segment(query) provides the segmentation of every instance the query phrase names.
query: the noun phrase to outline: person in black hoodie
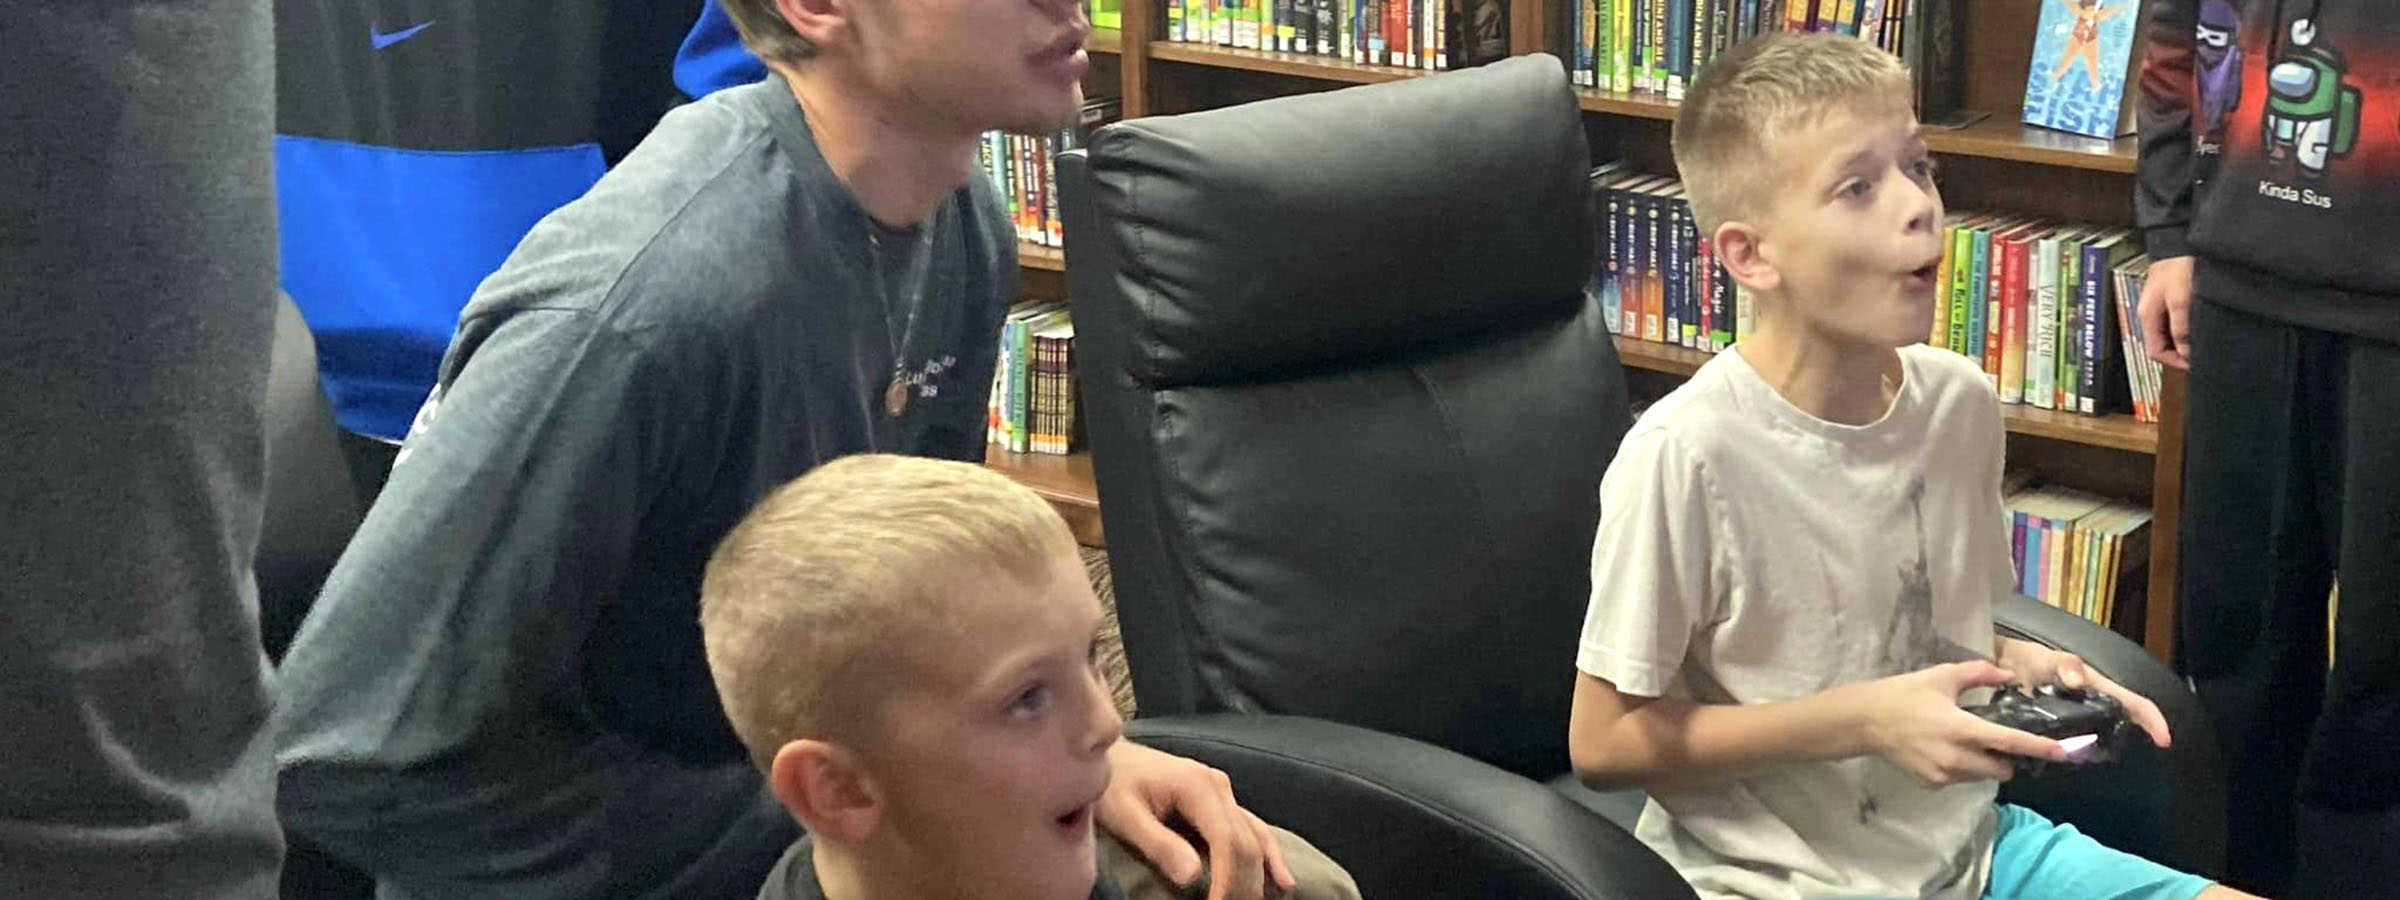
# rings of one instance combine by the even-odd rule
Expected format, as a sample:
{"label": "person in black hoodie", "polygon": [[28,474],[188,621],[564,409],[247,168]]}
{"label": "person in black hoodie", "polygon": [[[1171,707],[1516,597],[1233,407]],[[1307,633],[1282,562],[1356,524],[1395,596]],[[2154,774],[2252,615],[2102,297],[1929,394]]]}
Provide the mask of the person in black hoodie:
{"label": "person in black hoodie", "polygon": [[[777,801],[807,832],[780,857],[757,894],[759,900],[899,900],[970,897],[1010,900],[1135,900],[1174,892],[1136,853],[1094,827],[1123,723],[1099,664],[1104,616],[1064,520],[1032,491],[976,464],[868,453],[827,463],[771,493],[719,543],[706,564],[699,618],[711,677],[731,725]],[[1298,900],[1358,900],[1350,878],[1295,835],[1277,829],[1275,838],[1294,865]]]}
{"label": "person in black hoodie", "polygon": [[[2228,882],[2310,898],[2385,896],[2400,865],[2400,641],[2400,426],[2400,259],[2389,239],[2400,216],[2400,33],[2389,4],[2313,0],[2154,0],[2145,21],[2136,212],[2153,259],[2139,313],[2160,361],[2190,371],[2178,625],[2181,662],[2212,719],[2226,758],[2233,828]],[[2328,591],[2338,572],[2339,605],[2329,614]]]}

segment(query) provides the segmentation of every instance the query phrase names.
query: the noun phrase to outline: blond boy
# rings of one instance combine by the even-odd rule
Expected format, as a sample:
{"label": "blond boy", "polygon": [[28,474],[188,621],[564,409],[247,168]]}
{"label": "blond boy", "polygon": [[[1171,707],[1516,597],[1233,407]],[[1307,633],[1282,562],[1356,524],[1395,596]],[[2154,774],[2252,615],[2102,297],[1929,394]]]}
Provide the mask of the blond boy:
{"label": "blond boy", "polygon": [[1756,305],[1756,331],[1649,410],[1626,438],[1605,477],[1569,743],[1576,772],[1595,788],[1642,787],[1651,795],[1636,834],[1672,862],[1705,898],[2111,898],[2171,900],[2244,896],[2099,845],[2074,830],[1994,799],[2013,755],[2063,761],[2058,743],[1976,719],[1960,701],[2014,681],[2091,686],[2117,696],[2157,745],[2171,740],[2156,706],[2084,667],[2074,656],[1995,636],[1991,603],[2012,581],[1999,494],[2004,438],[1998,404],[1978,365],[1920,342],[1930,328],[1943,208],[1910,102],[1909,73],[1890,55],[1851,37],[1770,34],[1734,48],[1696,79],[1674,126],[1673,151],[1701,232]]}
{"label": "blond boy", "polygon": [[[758,897],[845,900],[976,897],[1057,900],[1128,896],[1128,891],[1166,892],[1165,881],[1113,840],[1094,841],[1093,811],[1110,779],[1109,750],[1120,740],[1121,720],[1097,665],[1102,613],[1065,522],[1032,492],[977,465],[912,457],[867,455],[834,460],[768,496],[719,546],[707,566],[700,611],[708,662],[730,721],[776,798],[808,832],[777,864]],[[1356,897],[1347,876],[1287,831],[1274,833],[1306,896]]]}

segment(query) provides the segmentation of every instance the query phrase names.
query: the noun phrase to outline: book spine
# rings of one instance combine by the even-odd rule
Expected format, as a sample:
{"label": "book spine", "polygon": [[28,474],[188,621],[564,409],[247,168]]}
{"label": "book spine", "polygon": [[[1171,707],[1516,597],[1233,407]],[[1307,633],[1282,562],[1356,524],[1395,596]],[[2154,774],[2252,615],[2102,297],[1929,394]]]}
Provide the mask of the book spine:
{"label": "book spine", "polygon": [[1741,338],[1738,327],[1739,313],[1737,306],[1738,288],[1723,265],[1722,259],[1711,259],[1715,269],[1716,295],[1714,299],[1716,306],[1717,345],[1721,349],[1732,347]]}
{"label": "book spine", "polygon": [[1647,92],[1653,89],[1648,62],[1649,24],[1651,20],[1651,5],[1661,0],[1630,0],[1633,13],[1632,26],[1629,34],[1628,53],[1632,68],[1631,81],[1634,90]]}
{"label": "book spine", "polygon": [[2142,371],[2142,350],[2137,337],[2137,322],[2133,310],[2127,305],[2127,274],[2120,269],[2113,277],[2112,311],[2117,323],[2120,352],[2124,361],[2129,398],[2136,421],[2151,422],[2146,399],[2146,386]]}
{"label": "book spine", "polygon": [[2080,408],[2080,345],[2076,338],[2078,331],[2081,258],[2084,242],[2080,239],[2062,242],[2059,289],[2058,330],[2059,361],[2057,378],[2058,394],[2058,409],[2071,412]]}
{"label": "book spine", "polygon": [[1639,287],[1636,208],[1636,197],[1629,191],[1621,189],[1613,192],[1617,202],[1614,258],[1617,264],[1617,290],[1621,307],[1618,334],[1634,337],[1643,335],[1641,320],[1642,309]]}
{"label": "book spine", "polygon": [[1972,275],[1972,248],[1971,229],[1963,225],[1953,230],[1951,275],[1948,292],[1950,330],[1945,343],[1946,348],[1963,354],[1968,346],[1966,332],[1970,323],[1968,314],[1967,285]]}
{"label": "book spine", "polygon": [[2078,411],[2086,415],[2100,415],[2105,376],[2109,369],[2105,336],[2107,320],[2102,314],[2101,299],[2102,285],[2110,270],[2107,246],[2090,246],[2085,250],[2081,285],[2078,336],[2080,342],[2082,366],[2079,374]]}
{"label": "book spine", "polygon": [[1615,0],[1591,0],[1594,17],[1591,31],[1592,69],[1591,86],[1603,90],[1611,89],[1615,74],[1613,47],[1615,28]]}
{"label": "book spine", "polygon": [[2032,347],[2028,362],[2029,385],[2027,389],[2028,402],[2040,409],[2056,408],[2057,334],[2057,290],[2059,239],[2055,234],[2043,236],[2037,243],[2032,262],[2034,285],[2033,309],[2030,323]]}
{"label": "book spine", "polygon": [[1433,67],[1437,70],[1450,70],[1450,5],[1458,0],[1434,0],[1433,7],[1440,23],[1433,26]]}
{"label": "book spine", "polygon": [[1595,19],[1592,10],[1592,0],[1563,0],[1567,4],[1565,52],[1560,55],[1569,72],[1571,84],[1580,87],[1589,86],[1596,65],[1589,55],[1593,34],[1592,30]]}
{"label": "book spine", "polygon": [[2003,273],[2001,292],[2002,331],[1998,386],[2001,402],[2008,404],[2022,403],[2023,397],[2025,346],[2025,320],[2024,305],[2027,243],[2020,233],[2012,236],[2003,243]]}
{"label": "book spine", "polygon": [[1642,337],[1646,340],[1665,341],[1663,296],[1661,289],[1662,235],[1660,229],[1661,211],[1656,197],[1646,194],[1641,197],[1642,286],[1643,290]]}
{"label": "book spine", "polygon": [[1996,227],[1985,240],[1987,282],[1984,291],[1985,314],[1981,361],[1988,379],[1997,394],[1999,388],[2001,362],[2004,346],[2004,328],[2003,287],[2005,280],[2005,250],[2003,234]]}
{"label": "book spine", "polygon": [[1607,86],[1609,90],[1621,93],[1632,91],[1634,79],[1631,52],[1632,42],[1634,5],[1631,0],[1609,0],[1613,9],[1613,19],[1608,52],[1611,59],[1611,81]]}
{"label": "book spine", "polygon": [[1658,271],[1658,285],[1666,302],[1666,342],[1682,347],[1682,269],[1682,199],[1667,197],[1661,200],[1661,209],[1658,213],[1658,255],[1661,259],[1661,267]]}
{"label": "book spine", "polygon": [[1951,248],[1955,239],[1955,227],[1945,223],[1940,230],[1942,248],[1934,283],[1935,289],[1932,299],[1933,313],[1933,323],[1927,344],[1937,348],[1946,348],[1948,343],[1949,309],[1946,293],[1953,254]]}
{"label": "book spine", "polygon": [[1618,190],[1603,190],[1600,200],[1602,212],[1600,224],[1601,244],[1595,256],[1598,261],[1596,269],[1600,274],[1599,298],[1603,305],[1604,321],[1611,334],[1623,334],[1623,306],[1621,286],[1621,257],[1618,251],[1620,236],[1619,216],[1621,204]]}
{"label": "book spine", "polygon": [[1677,201],[1679,236],[1677,242],[1680,280],[1678,293],[1684,308],[1682,340],[1681,345],[1689,349],[1699,349],[1702,332],[1702,296],[1699,290],[1699,250],[1696,225],[1687,200]]}
{"label": "book spine", "polygon": [[1652,0],[1651,5],[1652,16],[1648,26],[1650,32],[1647,57],[1653,89],[1664,93],[1668,88],[1668,72],[1673,46],[1669,32],[1676,0]]}
{"label": "book spine", "polygon": [[1969,229],[1968,238],[1969,275],[1964,298],[1968,316],[1961,353],[1981,365],[1986,314],[1987,281],[1989,276],[1989,225]]}
{"label": "book spine", "polygon": [[1703,351],[1713,352],[1719,349],[1716,334],[1715,306],[1716,276],[1713,242],[1702,237],[1696,242],[1694,272],[1697,285],[1695,293],[1699,324],[1696,346]]}

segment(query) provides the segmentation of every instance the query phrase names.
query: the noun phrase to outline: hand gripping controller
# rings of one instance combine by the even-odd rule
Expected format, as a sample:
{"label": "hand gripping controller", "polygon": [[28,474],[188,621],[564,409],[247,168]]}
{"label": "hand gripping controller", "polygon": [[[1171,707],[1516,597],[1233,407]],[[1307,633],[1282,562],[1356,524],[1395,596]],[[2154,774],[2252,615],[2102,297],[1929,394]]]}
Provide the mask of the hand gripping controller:
{"label": "hand gripping controller", "polygon": [[[2082,691],[2051,683],[2029,694],[2010,686],[1998,690],[1987,704],[1967,707],[1967,711],[1995,723],[2059,741],[2068,751],[2068,763],[2078,765],[2111,762],[2134,730],[2121,705],[2112,697],[2100,691]],[[2015,760],[2018,775],[2041,775],[2048,761],[2020,756]]]}

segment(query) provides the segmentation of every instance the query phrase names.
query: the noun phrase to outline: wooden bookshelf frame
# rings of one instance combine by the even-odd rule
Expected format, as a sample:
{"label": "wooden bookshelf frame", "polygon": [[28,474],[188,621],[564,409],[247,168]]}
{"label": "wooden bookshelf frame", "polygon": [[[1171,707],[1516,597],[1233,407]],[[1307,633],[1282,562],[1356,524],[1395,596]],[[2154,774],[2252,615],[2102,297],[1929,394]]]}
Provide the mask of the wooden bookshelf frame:
{"label": "wooden bookshelf frame", "polygon": [[[2138,153],[2133,139],[2099,140],[2024,126],[2016,121],[2041,0],[1978,0],[1969,7],[1965,105],[1988,115],[1964,128],[1927,130],[1927,143],[1935,152],[1953,158],[1942,188],[1955,207],[1993,207],[2106,224],[2132,223],[2132,179]],[[1087,40],[1088,50],[1115,55],[1119,91],[1127,118],[1202,109],[1266,97],[1385,82],[1438,73],[1416,69],[1358,64],[1335,58],[1164,41],[1163,8],[1153,0],[1130,0],[1123,7],[1122,30]],[[2100,459],[2097,463],[2057,463],[2091,466],[2090,480],[2126,492],[2118,472],[2147,470],[2154,519],[2146,597],[2131,635],[2162,661],[2171,659],[2175,633],[2185,386],[2181,374],[2169,369],[2158,424],[2137,423],[2128,416],[2089,417],[2012,405],[2004,411],[2012,445],[2027,439],[2059,451],[2028,454],[2044,459]],[[1075,524],[1078,537],[1097,547],[1102,539],[1088,457],[1012,454],[994,449],[988,464],[1035,487]],[[1661,96],[1578,90],[1577,103],[1618,144],[1595,152],[1619,151],[1654,169],[1665,159],[1664,136],[1678,106]],[[1621,337],[1615,343],[1622,363],[1633,369],[1687,376],[1710,357],[1708,353]],[[1551,0],[1507,0],[1511,53],[1548,52]],[[1064,255],[1054,248],[1020,245],[1024,290],[1030,295],[1063,296]],[[2075,484],[2077,471],[2044,472],[2054,480]]]}

